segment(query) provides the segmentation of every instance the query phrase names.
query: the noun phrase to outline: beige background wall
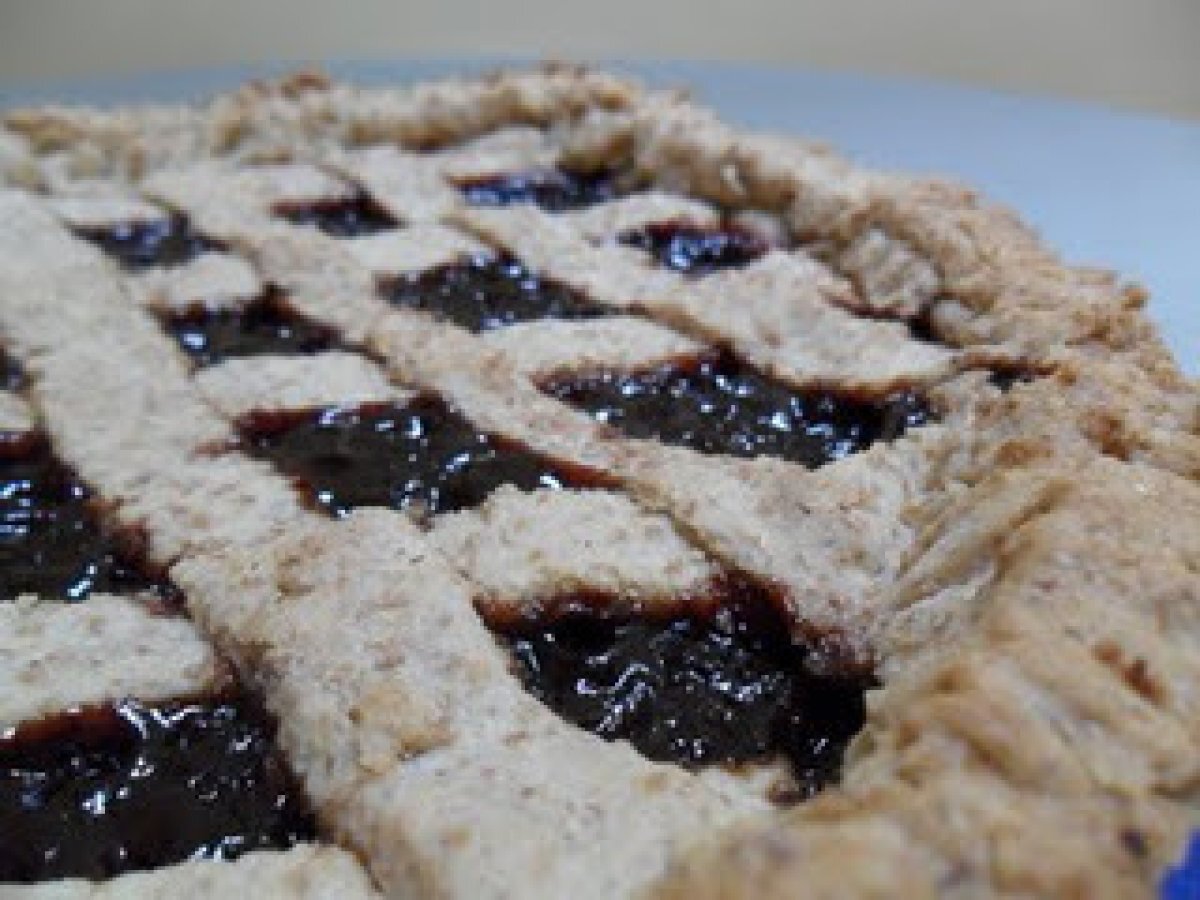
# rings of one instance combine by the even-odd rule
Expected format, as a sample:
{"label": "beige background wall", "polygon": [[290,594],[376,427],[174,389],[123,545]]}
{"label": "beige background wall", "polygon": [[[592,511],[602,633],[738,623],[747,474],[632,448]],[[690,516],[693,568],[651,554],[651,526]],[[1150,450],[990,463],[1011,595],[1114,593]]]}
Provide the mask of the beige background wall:
{"label": "beige background wall", "polygon": [[923,76],[1086,99],[1200,120],[1200,0],[657,0],[442,0],[436,3],[311,0],[0,0],[0,83],[248,62],[505,54],[580,58],[683,58],[750,61]]}

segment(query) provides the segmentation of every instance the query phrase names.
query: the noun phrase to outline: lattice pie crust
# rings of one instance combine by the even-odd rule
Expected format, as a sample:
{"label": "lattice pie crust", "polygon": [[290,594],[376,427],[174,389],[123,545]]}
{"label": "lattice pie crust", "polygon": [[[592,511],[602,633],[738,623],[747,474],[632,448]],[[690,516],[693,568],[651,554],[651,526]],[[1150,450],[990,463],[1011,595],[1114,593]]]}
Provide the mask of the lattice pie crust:
{"label": "lattice pie crust", "polygon": [[[1014,216],[953,183],[860,170],[817,144],[734,131],[678,93],[648,92],[597,72],[553,67],[404,89],[355,89],[308,75],[248,87],[203,106],[10,112],[0,133],[0,341],[27,375],[22,391],[0,393],[0,430],[15,440],[36,429],[103,502],[108,525],[140,536],[144,556],[182,591],[189,618],[161,616],[136,597],[95,594],[78,605],[29,596],[0,603],[0,725],[13,726],[81,704],[200,695],[236,676],[278,720],[277,743],[316,813],[321,843],[248,853],[235,863],[187,862],[93,884],[79,879],[0,889],[5,896],[370,895],[449,897],[1140,896],[1150,892],[1200,819],[1200,393],[1181,375],[1141,310],[1144,294],[1103,271],[1066,267]],[[644,615],[708,591],[734,572],[776,597],[814,672],[871,672],[864,727],[849,746],[839,781],[805,803],[779,805],[771,767],[690,769],[655,761],[570,724],[525,690],[477,609],[536,618],[568,594]],[[402,404],[436,395],[479,429],[592,479],[587,489],[498,488],[479,505],[433,516],[375,507],[330,519],[238,439],[247,420],[334,404]],[[769,455],[743,458],[628,436],[546,392],[547,383],[608,372],[645,371],[716,347],[789,388],[873,396],[916,391],[932,408],[932,422],[815,469]],[[428,312],[387,303],[389,286],[468,256],[502,252],[609,313],[593,318],[545,318],[474,332]],[[240,310],[270,289],[332,341],[322,353],[255,355],[196,366],[159,324],[175,312]],[[752,230],[766,246],[751,262],[697,277],[661,265],[620,236],[659,222]],[[635,187],[583,208],[472,205],[463,186],[497,174],[559,170],[619,172]],[[212,245],[179,265],[126,269],[79,234],[181,216]],[[364,197],[398,227],[338,238],[280,213]]]}

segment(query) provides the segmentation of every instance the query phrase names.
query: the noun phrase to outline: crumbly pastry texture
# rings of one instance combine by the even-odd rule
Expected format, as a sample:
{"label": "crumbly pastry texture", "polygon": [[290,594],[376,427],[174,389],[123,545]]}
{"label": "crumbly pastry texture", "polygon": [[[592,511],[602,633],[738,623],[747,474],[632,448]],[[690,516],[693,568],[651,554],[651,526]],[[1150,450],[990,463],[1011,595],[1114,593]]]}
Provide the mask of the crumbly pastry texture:
{"label": "crumbly pastry texture", "polygon": [[[22,888],[13,896],[114,897],[201,895],[463,897],[1147,897],[1200,820],[1200,390],[1182,375],[1142,311],[1146,295],[1108,272],[1067,266],[1014,215],[954,183],[862,170],[815,143],[736,131],[678,92],[649,91],[592,70],[554,66],[401,89],[348,87],[312,74],[248,86],[203,105],[9,111],[0,131],[0,342],[28,383],[0,394],[0,433],[40,431],[185,594],[189,619],[156,619],[128,598],[94,597],[75,608],[28,596],[0,606],[0,665],[6,726],[72,705],[127,695],[155,698],[206,690],[234,671],[279,721],[278,743],[316,811],[324,844],[250,854],[234,864],[192,862],[94,884],[74,880]],[[839,782],[798,806],[774,805],[762,778],[687,771],[571,726],[524,690],[481,615],[530,616],[579,591],[621,610],[667,608],[703,593],[730,571],[768,587],[818,669],[875,673],[863,729],[850,745]],[[274,466],[243,451],[238,430],[249,418],[332,404],[400,403],[437,395],[478,428],[590,476],[589,490],[496,490],[478,507],[437,515],[363,508],[338,521],[320,515]],[[546,392],[554,378],[643,370],[719,348],[794,389],[837,388],[866,396],[915,389],[933,406],[934,422],[813,471],[773,457],[733,458],[626,436]],[[385,299],[394,283],[489,253],[504,253],[596,307],[597,318],[528,320],[481,333]],[[191,362],[158,322],[194,307],[236,312],[271,290],[337,340],[317,354]],[[462,190],[476,178],[557,168],[622,172],[639,190],[580,210],[470,206]],[[750,263],[697,279],[654,263],[622,236],[662,221],[754,228],[766,246]],[[180,266],[129,272],[77,234],[84,230],[184,216],[212,245]],[[276,215],[281,210],[366,197],[397,226],[374,235],[340,238]],[[84,657],[138,628],[136,665],[90,668]]]}
{"label": "crumbly pastry texture", "polygon": [[[141,699],[151,701],[220,691],[228,678],[212,648],[185,620],[147,614],[143,605],[118,596],[93,595],[86,604],[74,605],[20,599],[0,606],[0,683],[3,687],[0,721],[10,725],[55,713],[74,705],[116,700],[136,692]],[[115,645],[126,650],[119,658],[110,654]]]}
{"label": "crumbly pastry texture", "polygon": [[337,848],[302,845],[287,850],[249,854],[234,862],[218,865],[203,861],[191,861],[146,872],[132,873],[110,881],[94,882],[81,879],[66,879],[34,885],[5,887],[6,896],[21,900],[162,900],[183,896],[202,897],[225,897],[244,892],[263,897],[300,898],[307,900],[369,900],[380,897],[353,855]]}

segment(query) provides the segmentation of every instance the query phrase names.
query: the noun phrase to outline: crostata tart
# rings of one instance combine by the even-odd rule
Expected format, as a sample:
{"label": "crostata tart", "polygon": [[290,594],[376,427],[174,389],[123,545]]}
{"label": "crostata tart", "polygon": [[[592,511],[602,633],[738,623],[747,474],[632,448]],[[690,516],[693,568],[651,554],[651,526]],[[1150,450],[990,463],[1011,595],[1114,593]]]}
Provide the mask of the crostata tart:
{"label": "crostata tart", "polygon": [[0,895],[25,898],[229,896],[336,897],[1119,897],[1152,895],[1200,821],[1200,396],[1182,375],[1143,312],[1144,293],[1107,272],[1066,266],[1017,218],[954,183],[861,170],[815,142],[736,132],[677,92],[647,91],[599,72],[554,66],[401,89],[356,89],[307,73],[189,106],[9,111],[0,138]]}

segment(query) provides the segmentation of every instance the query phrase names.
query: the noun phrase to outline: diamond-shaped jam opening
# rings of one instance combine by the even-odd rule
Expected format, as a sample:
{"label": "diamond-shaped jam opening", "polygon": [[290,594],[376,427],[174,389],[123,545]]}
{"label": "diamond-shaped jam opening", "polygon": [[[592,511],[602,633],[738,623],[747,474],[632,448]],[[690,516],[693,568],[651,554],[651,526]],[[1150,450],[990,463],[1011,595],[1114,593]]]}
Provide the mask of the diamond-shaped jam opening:
{"label": "diamond-shaped jam opening", "polygon": [[165,327],[176,339],[182,349],[200,366],[210,365],[229,358],[266,354],[312,354],[332,348],[337,344],[337,333],[331,328],[312,322],[289,308],[279,292],[269,291],[242,309],[212,310],[200,307],[165,318]]}
{"label": "diamond-shaped jam opening", "polygon": [[570,287],[531,272],[519,261],[507,256],[479,255],[394,281],[388,292],[389,301],[397,307],[425,311],[440,319],[478,333],[518,323],[550,318],[574,320],[601,317],[609,314],[608,310],[593,304]]}
{"label": "diamond-shaped jam opening", "polygon": [[176,266],[190,261],[203,253],[223,249],[219,243],[193,230],[188,220],[179,214],[164,218],[144,221],[118,223],[102,228],[79,229],[76,233],[98,246],[128,270],[139,271],[154,267]]}
{"label": "diamond-shaped jam opening", "polygon": [[720,354],[671,363],[644,372],[612,373],[558,379],[541,385],[544,391],[635,438],[645,438],[689,447],[700,452],[748,458],[763,455],[774,456],[814,468],[859,452],[877,441],[889,441],[930,420],[930,408],[919,396],[906,391],[879,398],[863,398],[821,390],[801,391],[773,381],[729,355]]}
{"label": "diamond-shaped jam opening", "polygon": [[615,199],[629,193],[629,178],[607,171],[581,172],[559,169],[544,169],[523,172],[498,174],[460,179],[457,183],[466,202],[474,206],[487,207],[499,207],[517,204],[532,203],[549,212],[558,212],[581,208]]}
{"label": "diamond-shaped jam opening", "polygon": [[150,572],[133,551],[130,542],[101,528],[89,489],[67,468],[54,457],[46,440],[37,434],[20,441],[0,441],[0,602],[28,593],[79,601],[92,592],[127,593],[150,590],[171,603],[178,599],[177,591],[167,580]]}
{"label": "diamond-shaped jam opening", "polygon": [[331,236],[341,238],[349,238],[369,235],[398,228],[399,224],[394,217],[366,194],[359,194],[348,198],[321,200],[303,203],[285,203],[277,205],[274,210],[275,214],[297,225],[314,227]]}
{"label": "diamond-shaped jam opening", "polygon": [[700,276],[728,268],[737,268],[751,263],[767,252],[769,245],[765,239],[747,229],[731,225],[710,228],[698,226],[679,220],[650,223],[639,230],[624,233],[617,238],[620,243],[648,252],[660,265],[687,275]]}
{"label": "diamond-shaped jam opening", "polygon": [[270,461],[291,478],[318,507],[338,518],[361,506],[412,508],[433,514],[478,506],[495,488],[508,483],[524,490],[599,486],[603,480],[599,474],[546,459],[510,441],[482,432],[440,400],[422,397],[406,405],[376,404],[279,413],[253,414],[240,423],[247,451]]}
{"label": "diamond-shaped jam opening", "polygon": [[700,604],[692,602],[670,618],[608,618],[592,599],[555,598],[554,607],[568,611],[549,622],[489,622],[508,641],[517,663],[517,672],[527,690],[567,720],[607,740],[627,740],[647,758],[691,766],[789,761],[795,783],[780,800],[802,800],[838,778],[845,746],[864,724],[864,684],[860,677],[833,678],[810,673],[805,650],[795,644],[767,592],[737,578]]}
{"label": "diamond-shaped jam opening", "polygon": [[104,879],[124,872],[149,869],[189,859],[229,860],[256,849],[285,848],[315,837],[314,819],[273,744],[273,726],[255,705],[240,697],[149,706],[132,700],[70,712],[0,735],[0,882],[31,882],[67,877]]}

